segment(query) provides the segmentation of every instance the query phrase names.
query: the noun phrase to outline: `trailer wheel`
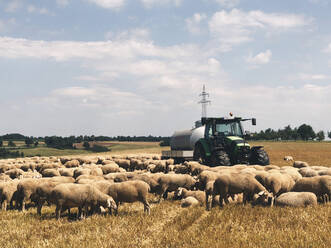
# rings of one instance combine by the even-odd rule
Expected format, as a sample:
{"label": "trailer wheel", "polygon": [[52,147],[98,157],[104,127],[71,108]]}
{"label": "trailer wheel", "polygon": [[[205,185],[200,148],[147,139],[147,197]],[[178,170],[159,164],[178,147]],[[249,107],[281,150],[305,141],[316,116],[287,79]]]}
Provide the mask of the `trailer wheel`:
{"label": "trailer wheel", "polygon": [[231,165],[231,162],[228,154],[224,151],[220,150],[221,151],[216,151],[212,156],[212,166],[218,166],[220,165],[227,166]]}
{"label": "trailer wheel", "polygon": [[206,162],[206,160],[204,150],[201,144],[199,142],[195,147],[193,155],[193,160],[199,162],[201,164],[205,164]]}

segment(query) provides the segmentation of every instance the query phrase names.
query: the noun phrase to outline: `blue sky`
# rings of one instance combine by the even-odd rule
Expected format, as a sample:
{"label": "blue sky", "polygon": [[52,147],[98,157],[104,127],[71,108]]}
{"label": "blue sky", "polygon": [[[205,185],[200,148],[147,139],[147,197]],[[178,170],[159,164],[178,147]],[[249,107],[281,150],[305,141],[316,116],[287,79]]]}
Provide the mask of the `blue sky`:
{"label": "blue sky", "polygon": [[200,91],[205,83],[212,104],[208,108],[208,116],[223,116],[230,112],[238,116],[258,118],[257,129],[247,126],[251,130],[258,130],[270,127],[275,129],[282,128],[289,124],[293,127],[305,123],[312,125],[315,130],[331,130],[331,82],[331,35],[330,0],[280,0],[276,1],[254,0],[12,0],[0,0],[0,110],[3,116],[0,126],[1,134],[19,132],[28,135],[38,136],[53,135],[171,135],[174,131],[192,127],[194,121],[200,118],[201,108],[198,104]]}

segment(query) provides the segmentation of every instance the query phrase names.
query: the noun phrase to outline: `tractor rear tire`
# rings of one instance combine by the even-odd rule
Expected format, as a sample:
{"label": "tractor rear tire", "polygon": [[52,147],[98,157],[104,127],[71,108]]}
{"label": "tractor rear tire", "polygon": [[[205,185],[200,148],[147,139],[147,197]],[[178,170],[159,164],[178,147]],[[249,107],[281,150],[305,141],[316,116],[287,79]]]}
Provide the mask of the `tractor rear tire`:
{"label": "tractor rear tire", "polygon": [[229,166],[231,165],[231,161],[228,154],[224,151],[216,151],[214,155],[213,153],[212,166],[217,166],[221,165],[225,166]]}
{"label": "tractor rear tire", "polygon": [[205,152],[202,145],[200,143],[195,146],[193,157],[193,160],[199,162],[201,164],[207,165],[208,163],[207,158],[206,160]]}
{"label": "tractor rear tire", "polygon": [[256,149],[252,151],[251,158],[251,164],[264,165],[269,165],[270,163],[269,157],[267,153],[264,149]]}

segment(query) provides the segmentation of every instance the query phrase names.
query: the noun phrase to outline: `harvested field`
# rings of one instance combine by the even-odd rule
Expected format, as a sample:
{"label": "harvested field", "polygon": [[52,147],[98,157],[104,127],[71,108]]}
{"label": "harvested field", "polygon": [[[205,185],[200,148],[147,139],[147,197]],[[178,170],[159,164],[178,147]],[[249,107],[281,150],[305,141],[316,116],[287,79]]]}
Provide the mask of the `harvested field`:
{"label": "harvested field", "polygon": [[[331,241],[331,203],[318,204],[317,206],[299,207],[266,207],[237,204],[225,205],[222,210],[218,206],[207,212],[204,206],[189,208],[181,208],[180,202],[169,199],[156,204],[157,197],[149,193],[148,199],[151,204],[151,212],[149,216],[145,214],[141,203],[124,203],[119,206],[118,216],[110,216],[94,215],[82,220],[75,219],[76,208],[68,218],[66,211],[60,220],[55,219],[55,206],[43,206],[41,217],[37,215],[36,208],[32,207],[25,212],[16,210],[0,211],[1,234],[0,247],[330,247]],[[284,155],[291,155],[297,160],[301,160],[309,162],[311,166],[320,165],[331,168],[331,143],[296,143],[292,142],[284,143],[264,142],[265,147],[269,154],[272,163],[281,166],[292,164],[283,160]],[[96,156],[109,157],[117,154],[118,157],[124,157],[129,154],[135,157],[132,161],[147,153],[156,155],[165,148],[158,147],[154,144],[144,144],[147,148],[132,149],[95,155],[95,154],[78,155],[82,158],[90,159],[92,163],[97,161]],[[38,159],[34,158],[26,165],[38,160],[35,167],[41,171],[48,158]],[[52,157],[52,164],[62,165]],[[20,160],[16,165],[21,166],[25,163]],[[123,144],[124,147],[132,144]],[[10,165],[14,165],[14,159]],[[85,164],[85,168],[91,165]]]}

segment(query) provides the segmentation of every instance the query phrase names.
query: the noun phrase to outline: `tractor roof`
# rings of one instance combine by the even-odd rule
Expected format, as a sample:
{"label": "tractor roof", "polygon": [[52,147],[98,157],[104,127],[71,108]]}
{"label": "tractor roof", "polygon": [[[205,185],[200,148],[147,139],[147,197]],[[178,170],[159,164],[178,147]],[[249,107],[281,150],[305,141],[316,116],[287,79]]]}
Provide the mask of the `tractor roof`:
{"label": "tractor roof", "polygon": [[242,118],[240,117],[224,118],[226,117],[209,117],[207,118],[201,118],[201,122],[203,126],[204,125],[211,122],[214,122],[218,124],[224,123],[237,122],[242,121]]}

